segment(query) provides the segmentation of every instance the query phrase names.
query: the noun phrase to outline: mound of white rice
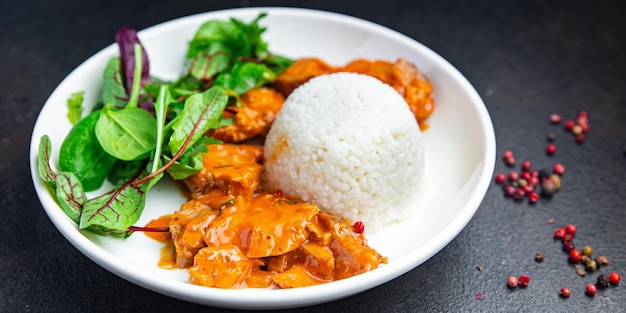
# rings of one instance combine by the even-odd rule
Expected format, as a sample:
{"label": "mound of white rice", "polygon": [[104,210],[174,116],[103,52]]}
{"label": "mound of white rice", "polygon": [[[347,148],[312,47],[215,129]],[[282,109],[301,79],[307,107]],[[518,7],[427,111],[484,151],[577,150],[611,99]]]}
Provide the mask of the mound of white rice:
{"label": "mound of white rice", "polygon": [[268,191],[282,190],[283,194],[316,204],[322,210],[353,221],[363,221],[368,231],[375,231],[406,216],[415,200],[424,171],[424,161],[421,132],[415,119],[404,100],[393,88],[370,76],[348,73],[336,73],[313,78],[298,88],[289,96],[268,133],[264,148],[265,167],[264,184]]}

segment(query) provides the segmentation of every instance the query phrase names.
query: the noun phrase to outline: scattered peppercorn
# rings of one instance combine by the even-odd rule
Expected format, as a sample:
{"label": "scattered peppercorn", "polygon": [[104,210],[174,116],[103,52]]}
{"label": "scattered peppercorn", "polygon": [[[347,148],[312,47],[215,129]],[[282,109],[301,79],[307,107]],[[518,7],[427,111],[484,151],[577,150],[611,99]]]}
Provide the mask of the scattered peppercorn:
{"label": "scattered peppercorn", "polygon": [[553,175],[550,175],[549,179],[554,185],[557,191],[561,188],[561,181],[560,176],[556,174],[551,174]]}
{"label": "scattered peppercorn", "polygon": [[569,260],[574,263],[579,263],[581,259],[581,254],[579,250],[575,249],[574,249],[569,252]]}
{"label": "scattered peppercorn", "polygon": [[541,253],[536,253],[535,258],[536,261],[539,262],[543,262],[545,258],[543,254]]}
{"label": "scattered peppercorn", "polygon": [[610,283],[610,281],[609,276],[605,274],[602,274],[598,276],[597,281],[597,286],[601,288],[605,288],[609,287]]}
{"label": "scattered peppercorn", "polygon": [[353,225],[353,229],[355,233],[363,233],[365,229],[365,226],[363,222],[361,221],[356,221]]}
{"label": "scattered peppercorn", "polygon": [[570,131],[571,131],[571,129],[575,126],[575,122],[573,120],[569,120],[565,122],[564,126],[565,130]]}
{"label": "scattered peppercorn", "polygon": [[560,115],[556,114],[550,114],[549,118],[551,123],[554,124],[558,124],[560,123],[562,119]]}
{"label": "scattered peppercorn", "polygon": [[555,144],[548,144],[546,147],[546,153],[549,155],[553,155],[555,154],[557,149]]}
{"label": "scattered peppercorn", "polygon": [[540,197],[539,194],[533,192],[528,195],[529,201],[532,205],[533,204],[538,202]]}
{"label": "scattered peppercorn", "polygon": [[550,132],[549,134],[548,132],[547,139],[550,142],[552,142],[556,139],[556,135],[554,133]]}
{"label": "scattered peppercorn", "polygon": [[520,287],[527,287],[529,284],[530,280],[529,276],[523,275],[522,274],[519,278],[518,283]]}
{"label": "scattered peppercorn", "polygon": [[514,166],[516,162],[515,158],[514,157],[510,157],[505,159],[505,163],[509,166]]}
{"label": "scattered peppercorn", "polygon": [[475,297],[477,300],[481,300],[482,297],[480,293],[477,293],[475,296]]}
{"label": "scattered peppercorn", "polygon": [[545,179],[541,184],[541,190],[543,195],[549,197],[553,196],[555,194],[557,190],[556,186],[552,180],[548,179]]}
{"label": "scattered peppercorn", "polygon": [[554,238],[557,239],[562,239],[566,233],[565,232],[565,228],[559,228],[555,231]]}
{"label": "scattered peppercorn", "polygon": [[593,284],[587,284],[585,288],[586,293],[591,296],[595,296],[595,295],[597,292],[597,287]]}
{"label": "scattered peppercorn", "polygon": [[553,218],[551,218],[547,220],[548,224],[554,224],[555,223],[555,219]]}
{"label": "scattered peppercorn", "polygon": [[569,288],[563,287],[560,291],[560,295],[565,298],[569,298],[571,294],[571,292]]}
{"label": "scattered peppercorn", "polygon": [[583,277],[587,275],[587,273],[583,268],[583,267],[578,264],[575,265],[575,270],[577,274]]}
{"label": "scattered peppercorn", "polygon": [[597,269],[597,265],[595,261],[590,259],[585,264],[587,270],[591,272],[596,270]]}
{"label": "scattered peppercorn", "polygon": [[526,171],[524,172],[530,171],[532,165],[530,161],[526,160],[522,162],[522,171]]}
{"label": "scattered peppercorn", "polygon": [[582,254],[586,256],[591,257],[593,255],[593,251],[592,247],[588,246],[584,246],[581,251]]}
{"label": "scattered peppercorn", "polygon": [[499,184],[503,184],[506,180],[506,175],[503,173],[498,173],[495,177],[495,182]]}
{"label": "scattered peppercorn", "polygon": [[565,167],[561,164],[559,163],[555,163],[553,167],[553,171],[555,174],[562,175],[565,173]]}
{"label": "scattered peppercorn", "polygon": [[482,272],[484,269],[485,268],[481,265],[479,265],[476,267],[478,271]]}
{"label": "scattered peppercorn", "polygon": [[576,226],[573,224],[567,224],[565,228],[565,229],[566,234],[571,234],[572,236],[575,235],[575,234],[577,230]]}
{"label": "scattered peppercorn", "polygon": [[570,252],[575,249],[575,244],[574,246],[573,242],[564,242],[562,247],[564,251],[569,253]]}
{"label": "scattered peppercorn", "polygon": [[610,283],[613,284],[618,284],[620,282],[621,278],[618,272],[612,272],[609,276]]}
{"label": "scattered peppercorn", "polygon": [[585,264],[590,260],[592,259],[588,256],[583,254],[581,257],[581,263]]}
{"label": "scattered peppercorn", "polygon": [[609,261],[605,256],[601,255],[597,257],[596,258],[595,260],[597,264],[599,266],[609,265]]}
{"label": "scattered peppercorn", "polygon": [[508,279],[507,284],[509,288],[516,288],[518,285],[518,278],[514,276],[509,276]]}

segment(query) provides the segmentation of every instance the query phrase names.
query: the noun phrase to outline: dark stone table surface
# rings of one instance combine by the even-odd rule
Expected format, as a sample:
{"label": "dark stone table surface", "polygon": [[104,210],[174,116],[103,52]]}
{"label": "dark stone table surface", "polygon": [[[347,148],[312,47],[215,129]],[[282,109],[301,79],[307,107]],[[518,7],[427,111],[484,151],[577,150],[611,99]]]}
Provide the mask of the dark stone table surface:
{"label": "dark stone table surface", "polygon": [[[552,199],[544,199],[534,205],[505,198],[500,185],[492,184],[475,216],[456,238],[427,262],[396,279],[355,296],[325,304],[292,310],[302,312],[626,312],[626,282],[599,291],[595,297],[585,296],[584,285],[595,282],[599,274],[616,271],[626,276],[626,73],[626,1],[413,1],[329,0],[307,1],[172,1],[152,0],[100,1],[1,1],[0,11],[0,213],[0,312],[227,312],[231,311],[188,303],[138,287],[101,268],[67,242],[49,220],[35,194],[29,171],[29,141],[36,117],[48,96],[67,74],[93,54],[113,42],[113,35],[122,24],[140,29],[175,18],[218,9],[252,6],[297,6],[332,11],[370,20],[408,35],[446,58],[474,85],[489,110],[495,128],[498,155],[510,148],[519,160],[528,159],[540,165],[558,161],[566,166],[561,189]],[[558,242],[552,238],[555,228],[570,223],[577,225],[576,244],[592,246],[597,253],[606,255],[611,263],[583,277],[577,275]],[[562,128],[548,123],[548,116],[555,112],[567,119],[574,118],[582,109],[589,113],[589,133],[583,144],[577,144]],[[532,278],[528,288],[507,289],[507,277],[524,274]],[[558,153],[550,158],[544,153],[547,132],[556,133]],[[569,299],[560,298],[559,289],[567,285],[573,292]],[[510,171],[498,157],[495,172]],[[536,252],[545,254],[545,262],[535,262]]]}

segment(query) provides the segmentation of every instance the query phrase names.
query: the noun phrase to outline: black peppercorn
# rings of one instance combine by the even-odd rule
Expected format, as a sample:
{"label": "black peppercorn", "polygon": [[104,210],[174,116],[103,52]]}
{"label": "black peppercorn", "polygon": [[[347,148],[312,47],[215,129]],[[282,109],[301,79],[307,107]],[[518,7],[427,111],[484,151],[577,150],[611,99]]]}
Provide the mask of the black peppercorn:
{"label": "black peppercorn", "polygon": [[540,169],[538,173],[539,179],[544,179],[549,177],[552,173],[546,169]]}
{"label": "black peppercorn", "polygon": [[597,279],[597,283],[598,287],[602,288],[606,288],[610,286],[610,281],[609,276],[605,274],[600,274]]}

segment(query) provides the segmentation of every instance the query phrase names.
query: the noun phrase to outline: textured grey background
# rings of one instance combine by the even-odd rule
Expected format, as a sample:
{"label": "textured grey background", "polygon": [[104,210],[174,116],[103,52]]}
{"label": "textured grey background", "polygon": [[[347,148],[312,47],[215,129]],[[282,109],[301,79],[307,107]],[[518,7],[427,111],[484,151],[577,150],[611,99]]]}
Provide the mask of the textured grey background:
{"label": "textured grey background", "polygon": [[[181,16],[218,9],[246,6],[297,6],[328,10],[364,18],[402,32],[435,50],[460,70],[476,88],[488,107],[496,132],[498,153],[511,148],[519,159],[529,158],[537,166],[550,166],[556,159],[567,166],[562,189],[553,199],[533,206],[505,199],[499,187],[493,183],[475,217],[453,242],[423,265],[390,282],[355,296],[327,304],[292,310],[298,312],[519,312],[621,312],[626,306],[626,283],[604,290],[594,297],[584,296],[584,284],[595,281],[598,272],[583,278],[576,275],[552,236],[555,227],[573,222],[579,229],[576,243],[592,245],[597,252],[608,256],[612,264],[600,272],[615,270],[626,276],[626,181],[626,38],[626,1],[372,1],[320,0],[313,4],[303,1],[167,1],[37,0],[33,1],[1,1],[0,6],[0,234],[0,312],[232,312],[187,303],[148,291],[113,275],[83,256],[59,234],[46,216],[35,195],[29,174],[28,151],[31,131],[40,108],[58,83],[72,70],[91,55],[113,42],[113,34],[123,25],[141,29]],[[558,113],[570,119],[582,108],[590,114],[590,134],[584,145],[577,145],[560,129],[547,123],[549,113]],[[529,288],[510,290],[505,286],[508,275],[528,274],[532,279]],[[557,134],[559,151],[552,159],[544,155],[545,137],[550,130]],[[573,294],[568,300],[558,297],[560,287],[569,286]],[[535,252],[545,253],[546,261],[538,264],[534,261]],[[507,170],[499,160],[495,171]],[[556,224],[547,224],[552,217]]]}

